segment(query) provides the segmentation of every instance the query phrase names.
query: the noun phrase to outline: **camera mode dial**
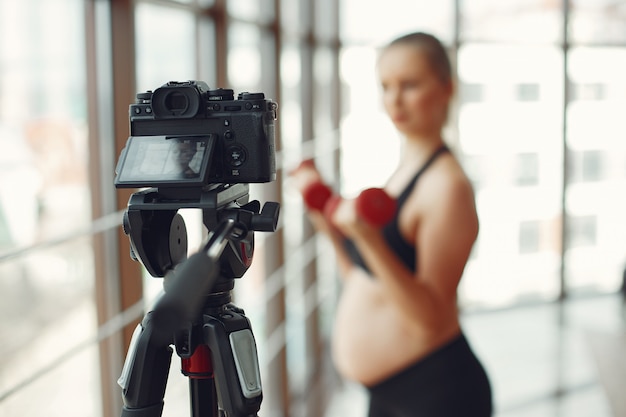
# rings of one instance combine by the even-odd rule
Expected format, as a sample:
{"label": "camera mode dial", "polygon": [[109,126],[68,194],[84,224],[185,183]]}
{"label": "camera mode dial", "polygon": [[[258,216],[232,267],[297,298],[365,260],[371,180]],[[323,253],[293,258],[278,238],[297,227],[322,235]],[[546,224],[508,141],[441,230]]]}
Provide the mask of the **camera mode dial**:
{"label": "camera mode dial", "polygon": [[227,89],[220,88],[216,89],[207,91],[207,101],[226,101],[234,99],[234,91],[231,89]]}

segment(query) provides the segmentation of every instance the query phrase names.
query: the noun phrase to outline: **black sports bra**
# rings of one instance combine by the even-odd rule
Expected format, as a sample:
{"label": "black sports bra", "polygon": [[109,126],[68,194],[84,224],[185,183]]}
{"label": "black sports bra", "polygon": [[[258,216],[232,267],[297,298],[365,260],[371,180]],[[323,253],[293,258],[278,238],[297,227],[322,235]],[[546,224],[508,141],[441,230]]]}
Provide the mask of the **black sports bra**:
{"label": "black sports bra", "polygon": [[[418,179],[439,156],[449,149],[444,145],[437,149],[415,175],[402,192],[397,199],[397,206],[395,214],[392,220],[382,228],[382,234],[389,246],[412,272],[416,272],[416,251],[415,246],[404,239],[400,232],[398,222],[399,212],[411,193]],[[349,256],[355,264],[361,267],[368,272],[370,271],[353,241],[349,239],[344,239],[344,246]]]}

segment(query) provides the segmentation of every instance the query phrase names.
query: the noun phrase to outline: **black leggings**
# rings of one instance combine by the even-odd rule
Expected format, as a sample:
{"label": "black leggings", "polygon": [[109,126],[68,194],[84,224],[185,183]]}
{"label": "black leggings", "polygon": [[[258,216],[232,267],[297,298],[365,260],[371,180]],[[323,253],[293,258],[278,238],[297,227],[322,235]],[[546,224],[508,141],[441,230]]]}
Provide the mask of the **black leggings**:
{"label": "black leggings", "polygon": [[368,388],[370,395],[369,417],[488,417],[492,415],[492,401],[490,383],[483,367],[474,354],[463,334],[408,368],[374,386]]}

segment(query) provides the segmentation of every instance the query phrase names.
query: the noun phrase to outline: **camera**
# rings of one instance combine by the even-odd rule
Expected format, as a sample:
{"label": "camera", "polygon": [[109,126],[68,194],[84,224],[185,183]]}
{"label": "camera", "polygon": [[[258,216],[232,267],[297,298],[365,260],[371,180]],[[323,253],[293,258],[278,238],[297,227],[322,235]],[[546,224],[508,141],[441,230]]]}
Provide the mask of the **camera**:
{"label": "camera", "polygon": [[263,93],[241,92],[235,100],[232,89],[211,89],[204,81],[171,81],[153,91],[138,93],[136,102],[129,107],[130,136],[120,156],[116,170],[115,187],[120,188],[155,187],[159,189],[190,188],[201,189],[208,185],[216,184],[262,183],[274,181],[276,176],[275,157],[275,122],[277,115],[277,104],[265,98]]}

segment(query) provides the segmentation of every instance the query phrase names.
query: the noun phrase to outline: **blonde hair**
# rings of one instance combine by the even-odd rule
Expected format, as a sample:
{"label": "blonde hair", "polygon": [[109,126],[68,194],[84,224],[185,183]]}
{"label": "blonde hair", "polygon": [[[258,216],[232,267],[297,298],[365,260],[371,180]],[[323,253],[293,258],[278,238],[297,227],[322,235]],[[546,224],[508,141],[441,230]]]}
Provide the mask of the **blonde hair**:
{"label": "blonde hair", "polygon": [[383,49],[383,53],[387,50],[395,46],[401,46],[405,45],[414,47],[424,53],[432,69],[442,82],[447,84],[452,82],[452,66],[446,50],[438,38],[430,34],[422,32],[414,32],[395,39],[388,44]]}

